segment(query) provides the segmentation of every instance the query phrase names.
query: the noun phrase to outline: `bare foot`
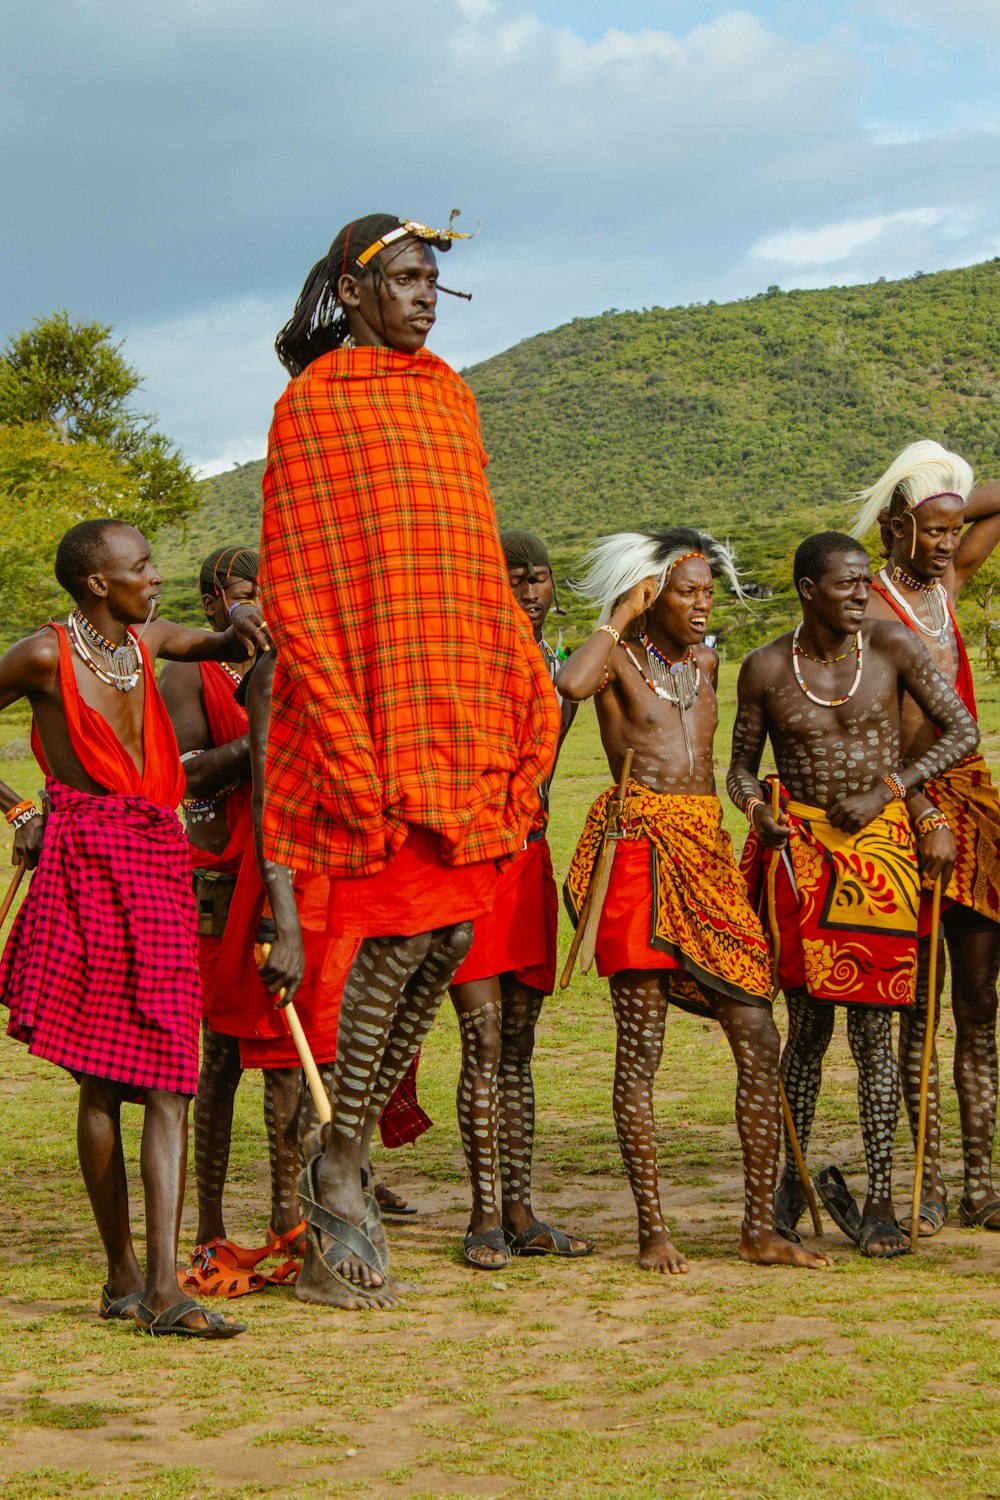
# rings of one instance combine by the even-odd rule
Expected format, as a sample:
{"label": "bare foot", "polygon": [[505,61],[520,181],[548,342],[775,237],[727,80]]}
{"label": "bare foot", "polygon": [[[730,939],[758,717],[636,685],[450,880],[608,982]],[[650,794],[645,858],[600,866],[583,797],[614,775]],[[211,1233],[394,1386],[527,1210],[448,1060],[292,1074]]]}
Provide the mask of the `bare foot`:
{"label": "bare foot", "polygon": [[347,1310],[359,1310],[371,1308],[386,1310],[396,1305],[396,1296],[387,1286],[365,1287],[350,1282],[328,1269],[310,1237],[302,1267],[295,1288],[295,1297],[305,1302],[337,1307]]}
{"label": "bare foot", "polygon": [[689,1268],[685,1258],[673,1244],[665,1231],[660,1234],[644,1239],[640,1238],[638,1262],[642,1269],[669,1275],[687,1274]]}
{"label": "bare foot", "polygon": [[740,1253],[741,1259],[750,1263],[765,1265],[784,1265],[807,1269],[820,1270],[831,1264],[826,1254],[809,1250],[802,1244],[791,1242],[774,1230],[760,1231],[754,1233],[744,1230],[741,1236]]}
{"label": "bare foot", "polygon": [[376,1249],[382,1264],[382,1282],[387,1291],[395,1298],[409,1294],[425,1294],[428,1289],[417,1283],[397,1278],[388,1271],[388,1248],[383,1226],[380,1217],[373,1217],[369,1201],[369,1216],[366,1221],[365,1230]]}
{"label": "bare foot", "polygon": [[[335,1225],[330,1224],[331,1234],[325,1234],[321,1228],[310,1225],[303,1266],[296,1284],[296,1296],[301,1300],[346,1308],[352,1310],[365,1307],[390,1308],[396,1304],[396,1296],[386,1287],[383,1272],[353,1253],[335,1260]],[[300,1196],[306,1219],[317,1210],[308,1206],[307,1198],[367,1238],[367,1205],[362,1193],[360,1175],[337,1183],[335,1173],[329,1187],[323,1182],[326,1157],[309,1161],[300,1180]],[[375,1248],[375,1259],[385,1263],[384,1240],[382,1254]]]}

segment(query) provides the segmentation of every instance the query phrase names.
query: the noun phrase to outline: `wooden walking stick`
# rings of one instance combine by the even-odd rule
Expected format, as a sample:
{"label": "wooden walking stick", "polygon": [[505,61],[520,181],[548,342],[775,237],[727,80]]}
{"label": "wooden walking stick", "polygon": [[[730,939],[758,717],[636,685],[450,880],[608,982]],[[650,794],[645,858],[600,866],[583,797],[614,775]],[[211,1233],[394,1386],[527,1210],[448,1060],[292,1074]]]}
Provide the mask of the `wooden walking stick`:
{"label": "wooden walking stick", "polygon": [[[331,1106],[312,1052],[293,1003],[289,1002],[280,1008],[298,1052],[308,1084],[320,1125],[328,1123],[332,1116]],[[266,960],[271,950],[271,943],[264,943],[260,945],[261,959]],[[281,999],[286,992],[283,988],[276,998]]]}
{"label": "wooden walking stick", "polygon": [[582,973],[587,973],[594,958],[598,928],[620,834],[621,817],[634,754],[633,746],[626,749],[615,796],[608,805],[606,826],[585,899],[560,981],[560,988],[565,989],[569,985],[575,961],[579,952]]}
{"label": "wooden walking stick", "polygon": [[6,894],[0,907],[0,927],[6,918],[27,868],[26,861],[20,859]]}
{"label": "wooden walking stick", "polygon": [[[778,1071],[778,1088],[783,1118],[797,1172],[806,1197],[815,1236],[822,1236],[823,1228],[819,1203],[799,1142],[782,1076]],[[777,996],[780,988],[778,978],[781,941],[776,904],[776,881],[779,852],[774,850],[767,873],[767,903],[769,927],[772,939],[773,963],[772,1000]],[[780,814],[780,783],[776,774],[771,785],[771,814],[776,821]]]}
{"label": "wooden walking stick", "polygon": [[921,1069],[915,1167],[911,1211],[910,1252],[916,1253],[919,1242],[919,1223],[922,1192],[922,1179],[926,1141],[930,1065],[934,1047],[937,977],[942,881],[939,873],[933,885],[928,972],[928,994],[927,1015]]}

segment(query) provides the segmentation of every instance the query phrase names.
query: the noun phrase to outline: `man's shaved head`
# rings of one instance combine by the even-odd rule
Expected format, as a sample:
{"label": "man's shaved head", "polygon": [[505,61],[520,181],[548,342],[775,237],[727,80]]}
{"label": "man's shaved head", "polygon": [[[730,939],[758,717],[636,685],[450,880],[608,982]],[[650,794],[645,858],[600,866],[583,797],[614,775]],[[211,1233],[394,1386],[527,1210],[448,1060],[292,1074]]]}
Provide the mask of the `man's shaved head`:
{"label": "man's shaved head", "polygon": [[56,553],[54,567],[55,576],[60,585],[78,603],[86,591],[86,580],[91,575],[100,572],[105,561],[108,537],[116,530],[131,529],[126,523],[110,518],[102,518],[82,522],[70,529],[59,542]]}

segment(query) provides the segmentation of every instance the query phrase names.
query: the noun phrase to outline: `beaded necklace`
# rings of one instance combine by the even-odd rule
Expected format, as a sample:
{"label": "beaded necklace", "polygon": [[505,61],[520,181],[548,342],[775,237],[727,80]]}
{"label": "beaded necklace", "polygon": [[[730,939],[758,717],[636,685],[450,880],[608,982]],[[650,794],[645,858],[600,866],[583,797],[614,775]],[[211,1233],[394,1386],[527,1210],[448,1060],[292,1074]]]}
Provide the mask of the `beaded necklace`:
{"label": "beaded necklace", "polygon": [[897,564],[894,564],[892,572],[893,579],[911,590],[919,593],[928,594],[936,590],[938,580],[923,581],[915,579]]}
{"label": "beaded necklace", "polygon": [[67,618],[67,632],[74,651],[99,680],[121,692],[129,692],[138,684],[142,670],[141,658],[132,636],[127,634],[125,642],[117,646],[99,632],[79,609],[75,609]]}
{"label": "beaded necklace", "polygon": [[218,663],[226,674],[237,686],[241,685],[243,679],[240,673],[228,662],[220,662]]}
{"label": "beaded necklace", "polygon": [[925,595],[932,614],[937,610],[938,616],[937,623],[924,621],[916,613],[906,598],[895,586],[887,571],[884,567],[878,575],[895,601],[905,613],[915,628],[923,634],[942,643],[946,640],[948,629],[948,612],[945,591],[938,580],[926,588]]}
{"label": "beaded necklace", "polygon": [[[857,662],[854,680],[847,694],[835,700],[825,700],[812,693],[802,676],[798,661],[799,655],[806,655],[799,646],[799,637],[802,627],[801,621],[794,630],[792,644],[792,658],[794,675],[801,690],[810,701],[819,706],[830,708],[838,707],[847,702],[853,697],[861,682],[863,667],[863,652],[860,634],[855,635],[853,648],[857,653]],[[810,660],[818,661],[823,660],[811,656]],[[836,662],[845,658],[839,656]]]}
{"label": "beaded necklace", "polygon": [[620,643],[626,654],[648,687],[660,698],[673,704],[678,711],[687,756],[689,776],[694,773],[694,756],[687,725],[686,716],[697,696],[701,675],[692,646],[682,662],[670,662],[655,646],[644,631],[640,631],[639,640],[646,651],[649,668],[649,676],[624,640]]}

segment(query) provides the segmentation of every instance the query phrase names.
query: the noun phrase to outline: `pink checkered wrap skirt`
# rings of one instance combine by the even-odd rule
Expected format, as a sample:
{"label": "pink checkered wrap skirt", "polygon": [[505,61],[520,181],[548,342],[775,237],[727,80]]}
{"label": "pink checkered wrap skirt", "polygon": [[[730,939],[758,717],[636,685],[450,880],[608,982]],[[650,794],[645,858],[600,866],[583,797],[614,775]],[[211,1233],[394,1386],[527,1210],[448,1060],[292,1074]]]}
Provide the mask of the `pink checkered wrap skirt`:
{"label": "pink checkered wrap skirt", "polygon": [[174,811],[136,796],[85,794],[49,777],[47,785],[52,802],[39,863],[0,960],[0,1001],[11,1010],[7,1034],[28,1044],[30,1052],[80,1076],[86,1074],[125,1085],[131,1098],[141,1099],[149,1088],[193,1096],[198,1080],[201,990],[197,966],[196,917],[185,834]]}

